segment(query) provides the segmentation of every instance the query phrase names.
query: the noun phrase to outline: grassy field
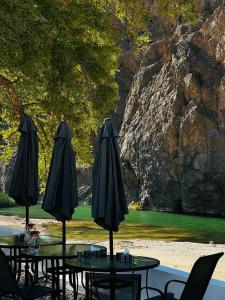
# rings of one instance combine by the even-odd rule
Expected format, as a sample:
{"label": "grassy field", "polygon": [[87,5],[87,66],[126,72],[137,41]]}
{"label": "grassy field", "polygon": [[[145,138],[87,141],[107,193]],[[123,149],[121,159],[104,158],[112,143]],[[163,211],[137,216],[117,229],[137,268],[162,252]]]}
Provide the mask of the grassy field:
{"label": "grassy field", "polygon": [[[178,241],[190,241],[207,243],[212,240],[217,243],[225,243],[225,220],[218,218],[204,217],[184,215],[146,211],[138,211],[130,210],[125,222],[120,227],[120,231],[114,235],[116,239],[132,239],[136,238],[165,240]],[[107,232],[98,226],[92,221],[91,214],[91,206],[81,206],[76,209],[76,213],[73,216],[73,221],[67,222],[67,239],[92,239],[103,240],[107,238]],[[30,208],[30,218],[51,218],[51,216],[43,211],[39,205]],[[25,210],[23,207],[11,207],[13,208],[0,209],[0,214],[5,215],[13,215],[24,216]],[[51,224],[47,227],[51,234],[57,235],[61,234],[61,224]]]}

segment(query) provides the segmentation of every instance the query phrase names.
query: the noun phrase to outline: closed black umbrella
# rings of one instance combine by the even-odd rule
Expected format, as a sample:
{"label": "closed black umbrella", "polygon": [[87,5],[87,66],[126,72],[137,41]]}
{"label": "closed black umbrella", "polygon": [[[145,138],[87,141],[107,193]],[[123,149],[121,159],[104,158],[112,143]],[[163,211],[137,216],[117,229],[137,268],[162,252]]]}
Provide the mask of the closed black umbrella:
{"label": "closed black umbrella", "polygon": [[26,206],[26,224],[30,223],[29,222],[29,206],[37,204],[39,194],[38,181],[38,144],[37,129],[31,117],[26,115],[22,119],[18,130],[21,132],[20,140],[19,141],[16,159],[11,185],[9,191],[9,196],[13,198],[19,205]]}
{"label": "closed black umbrella", "polygon": [[113,231],[116,232],[121,221],[124,221],[124,215],[128,213],[128,211],[124,189],[123,179],[120,158],[120,152],[118,142],[118,134],[112,123],[111,119],[105,119],[99,134],[98,137],[98,146],[95,161],[93,168],[92,206],[92,216],[97,224],[109,231],[110,249],[110,258],[113,259]]}
{"label": "closed black umbrella", "polygon": [[76,179],[76,175],[75,154],[73,150],[71,142],[72,134],[66,122],[61,122],[57,130],[55,137],[55,142],[51,162],[45,194],[42,207],[44,210],[52,215],[59,221],[63,223],[63,244],[64,246],[66,241],[65,224],[65,220],[70,221],[74,212],[74,208],[78,206],[77,184]]}

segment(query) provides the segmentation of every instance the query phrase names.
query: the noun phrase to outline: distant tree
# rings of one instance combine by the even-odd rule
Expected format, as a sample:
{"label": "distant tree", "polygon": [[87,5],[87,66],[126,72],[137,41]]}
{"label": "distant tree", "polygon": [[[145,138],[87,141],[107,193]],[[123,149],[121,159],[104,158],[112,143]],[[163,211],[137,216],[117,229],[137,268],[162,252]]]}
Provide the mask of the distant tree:
{"label": "distant tree", "polygon": [[111,15],[113,20],[117,20],[117,26],[120,21],[120,27],[122,34],[122,38],[128,37],[134,51],[138,48],[139,49],[146,43],[147,43],[151,40],[151,36],[149,31],[149,27],[151,20],[152,14],[152,10],[157,11],[160,17],[165,20],[165,22],[169,21],[186,22],[195,22],[199,15],[196,11],[196,0],[107,0],[103,1],[108,7],[106,11],[111,9],[113,13]]}
{"label": "distant tree", "polygon": [[[116,108],[117,90],[117,85],[114,78],[117,67],[117,60],[121,50],[119,46],[123,37],[128,35],[134,47],[149,41],[148,25],[151,13],[151,1],[123,0],[1,0],[0,7],[0,86],[1,136],[3,141],[1,155],[1,159],[7,160],[11,157],[18,139],[17,129],[21,116],[26,113],[32,116],[39,130],[40,146],[40,173],[43,184],[47,174],[54,134],[58,122],[63,119],[68,122],[74,133],[73,143],[81,164],[89,164],[92,159],[92,148],[89,138],[90,132],[96,131],[103,118],[108,115]],[[193,4],[191,0],[183,1],[176,0],[176,12],[191,19],[193,14]],[[173,10],[169,0],[159,0],[159,5],[170,18]]]}
{"label": "distant tree", "polygon": [[101,121],[112,109],[114,100],[117,96],[117,88],[114,78],[119,50],[115,43],[111,28],[107,24],[104,11],[101,6],[97,6],[97,1],[85,0],[66,1],[60,0],[1,0],[0,10],[0,85],[3,90],[0,100],[3,144],[5,158],[10,158],[13,147],[19,136],[15,133],[18,126],[18,120],[24,112],[32,116],[38,127],[41,145],[40,152],[40,168],[44,169],[49,163],[50,148],[52,147],[53,137],[58,122],[62,119],[67,120],[74,133],[74,144],[80,160],[88,164],[91,159],[91,147],[89,141],[89,134],[91,130],[95,130]]}

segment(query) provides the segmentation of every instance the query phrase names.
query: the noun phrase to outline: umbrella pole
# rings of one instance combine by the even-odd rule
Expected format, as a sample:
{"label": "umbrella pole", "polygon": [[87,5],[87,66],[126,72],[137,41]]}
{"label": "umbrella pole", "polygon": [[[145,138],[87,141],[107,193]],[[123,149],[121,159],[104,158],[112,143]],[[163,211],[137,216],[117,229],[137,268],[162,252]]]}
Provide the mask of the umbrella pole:
{"label": "umbrella pole", "polygon": [[66,241],[66,224],[64,223],[66,223],[65,219],[62,223],[62,241],[63,247],[65,247]]}
{"label": "umbrella pole", "polygon": [[30,224],[29,223],[29,206],[26,206],[26,225]]}
{"label": "umbrella pole", "polygon": [[109,232],[109,239],[110,253],[110,260],[113,260],[113,232],[111,229]]}
{"label": "umbrella pole", "polygon": [[[28,285],[29,283],[29,267],[28,260],[26,257],[25,262],[25,285]],[[25,223],[26,221],[26,226],[28,226],[29,222],[29,206],[26,205],[26,219]],[[27,228],[26,229],[27,231]]]}
{"label": "umbrella pole", "polygon": [[[115,272],[111,271],[110,274],[110,300],[115,300],[115,280],[116,280],[115,276],[116,276]],[[110,254],[110,261],[113,261],[113,232],[111,229],[109,232],[109,238]]]}
{"label": "umbrella pole", "polygon": [[[63,298],[62,296],[63,300],[67,299],[66,298],[66,282],[65,265],[65,259],[63,258],[63,266],[62,283],[62,290]],[[62,238],[63,252],[63,256],[65,255],[66,236],[66,222],[67,221],[63,220],[62,225]]]}
{"label": "umbrella pole", "polygon": [[[115,276],[114,272],[111,271],[110,274],[110,300],[115,300]],[[110,254],[110,261],[113,261],[113,232],[111,229],[109,232],[109,238]]]}

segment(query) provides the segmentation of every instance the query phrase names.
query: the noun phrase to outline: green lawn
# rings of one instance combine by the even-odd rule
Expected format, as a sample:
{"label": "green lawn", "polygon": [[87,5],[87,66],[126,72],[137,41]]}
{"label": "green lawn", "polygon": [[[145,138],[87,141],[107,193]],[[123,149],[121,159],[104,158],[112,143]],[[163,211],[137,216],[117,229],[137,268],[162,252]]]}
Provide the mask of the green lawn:
{"label": "green lawn", "polygon": [[[225,219],[184,215],[146,211],[138,211],[130,210],[125,222],[120,227],[120,231],[115,234],[115,238],[122,239],[129,239],[138,238],[167,240],[180,241],[209,242],[211,239],[217,243],[225,243]],[[76,211],[73,217],[73,221],[67,223],[68,238],[81,239],[107,239],[107,233],[100,227],[95,225],[91,217],[91,206],[81,206],[76,209]],[[51,216],[43,211],[39,205],[30,208],[30,218],[51,218]],[[24,216],[25,209],[22,207],[14,207],[6,209],[0,209],[0,214],[9,215],[15,215]],[[57,224],[53,224],[48,227],[50,233],[59,235],[61,231],[61,226]]]}
{"label": "green lawn", "polygon": [[[76,210],[75,214],[73,215],[73,219],[86,220],[91,220],[91,210],[90,206],[79,206]],[[50,214],[46,213],[41,207],[41,205],[37,205],[30,207],[30,218],[39,218],[46,219],[53,218]],[[25,207],[18,206],[16,207],[4,208],[0,208],[0,215],[17,215],[21,217],[25,217]]]}

